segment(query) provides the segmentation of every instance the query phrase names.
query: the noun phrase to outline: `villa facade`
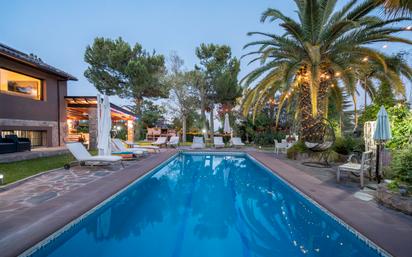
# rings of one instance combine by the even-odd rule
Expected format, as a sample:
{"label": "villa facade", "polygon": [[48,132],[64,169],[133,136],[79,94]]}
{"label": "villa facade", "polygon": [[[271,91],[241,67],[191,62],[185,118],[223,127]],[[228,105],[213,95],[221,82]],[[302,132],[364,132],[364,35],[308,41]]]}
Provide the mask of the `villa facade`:
{"label": "villa facade", "polygon": [[45,146],[49,147],[62,145],[66,135],[66,110],[65,97],[67,94],[67,81],[72,80],[77,80],[77,78],[67,73],[45,63],[39,58],[33,55],[29,55],[2,44],[0,44],[0,132],[2,136],[9,134],[15,134],[21,137],[26,137],[30,139],[33,146]]}
{"label": "villa facade", "polygon": [[[77,81],[76,77],[47,64],[35,56],[26,54],[0,43],[0,135],[4,137],[5,135],[12,134],[30,139],[32,146],[37,147],[52,147],[63,146],[65,142],[82,141],[91,149],[97,148],[97,101],[95,96],[67,96],[67,84],[68,80]],[[134,120],[137,118],[128,110],[117,105],[111,104],[111,111],[112,121],[117,124],[123,124],[122,129],[126,129],[126,139],[133,141]],[[80,129],[86,127],[86,131]]]}

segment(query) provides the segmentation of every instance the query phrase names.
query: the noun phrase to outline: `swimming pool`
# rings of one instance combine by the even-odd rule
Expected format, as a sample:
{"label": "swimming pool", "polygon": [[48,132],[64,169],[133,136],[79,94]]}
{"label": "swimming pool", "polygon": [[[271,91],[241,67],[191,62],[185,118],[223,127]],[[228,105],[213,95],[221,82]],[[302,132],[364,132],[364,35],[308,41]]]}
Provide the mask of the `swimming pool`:
{"label": "swimming pool", "polygon": [[381,256],[379,252],[362,240],[314,204],[245,154],[181,153],[126,189],[56,236],[45,241],[41,247],[37,246],[31,256],[151,256],[155,257],[234,256],[346,256]]}

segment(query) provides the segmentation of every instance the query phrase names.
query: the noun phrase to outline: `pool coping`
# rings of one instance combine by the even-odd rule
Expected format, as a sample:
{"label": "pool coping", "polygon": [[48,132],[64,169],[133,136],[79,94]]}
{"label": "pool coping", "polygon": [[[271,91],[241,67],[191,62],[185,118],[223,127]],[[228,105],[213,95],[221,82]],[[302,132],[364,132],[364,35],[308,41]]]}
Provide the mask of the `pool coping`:
{"label": "pool coping", "polygon": [[[274,157],[273,153],[255,152],[245,152],[251,157],[256,160],[259,165],[261,165],[286,183],[311,201],[317,204],[321,209],[326,211],[343,222],[343,225],[350,227],[357,233],[375,246],[382,250],[381,252],[390,256],[410,256],[412,249],[412,243],[410,239],[412,235],[412,219],[408,216],[375,204],[371,204],[357,199],[349,192],[338,188],[338,184],[330,186],[314,177]],[[326,196],[321,193],[325,189],[333,196]],[[375,224],[379,223],[381,227],[373,229]],[[365,220],[365,212],[372,211],[367,213],[368,220]],[[338,199],[333,198],[339,192]],[[352,215],[355,211],[358,216]],[[331,203],[331,199],[336,201]]]}
{"label": "pool coping", "polygon": [[47,239],[51,235],[92,209],[121,190],[125,189],[130,184],[164,163],[179,152],[174,149],[170,149],[166,151],[152,155],[150,159],[146,158],[139,162],[84,186],[66,194],[45,202],[39,205],[17,213],[13,216],[7,218],[0,221],[0,242],[1,256],[4,257],[21,255],[28,250]]}
{"label": "pool coping", "polygon": [[89,210],[77,218],[73,220],[49,236],[28,249],[19,255],[19,256],[23,257],[30,256],[43,247],[48,246],[46,245],[75,226],[92,214],[97,210],[110,202],[119,195],[126,191],[133,186],[138,183],[151,174],[157,171],[165,166],[173,160],[180,154],[177,152],[161,163],[145,173],[133,181],[128,185],[124,187]]}
{"label": "pool coping", "polygon": [[[72,227],[92,213],[97,209],[111,200],[134,184],[138,182],[149,174],[165,165],[177,155],[182,152],[205,154],[218,154],[245,155],[268,172],[272,173],[274,175],[289,186],[299,194],[308,200],[345,227],[356,236],[367,243],[370,247],[374,248],[382,255],[391,256],[388,250],[384,248],[381,244],[375,242],[367,235],[359,231],[359,228],[349,223],[344,217],[327,207],[330,207],[321,202],[318,202],[311,194],[304,190],[294,183],[283,176],[275,169],[269,166],[263,161],[256,158],[256,155],[267,154],[263,152],[256,152],[237,150],[233,151],[233,149],[219,150],[212,149],[212,150],[201,151],[197,150],[175,150],[168,153],[166,158],[157,158],[154,165],[149,165],[152,167],[144,171],[136,178],[117,190],[117,191],[107,197],[102,199],[96,204],[92,206],[69,221],[60,226],[60,228],[53,230],[35,243],[29,243],[30,245],[22,250],[15,250],[14,253],[10,253],[6,252],[5,256],[15,256],[18,254],[25,254],[21,256],[26,256],[32,254],[37,249],[47,244],[51,240]],[[288,166],[293,170],[300,172],[299,170],[279,160],[272,157],[273,161],[280,163],[284,166]],[[124,170],[135,167],[137,165],[132,165]],[[2,245],[0,239],[0,246]],[[307,174],[301,174],[308,176]]]}
{"label": "pool coping", "polygon": [[393,257],[391,254],[382,248],[374,242],[358,231],[353,227],[348,224],[340,218],[306,194],[304,193],[294,185],[289,182],[283,178],[275,171],[271,169],[256,159],[252,156],[247,153],[246,154],[250,160],[263,169],[267,172],[274,176],[304,198],[334,220],[346,229],[351,233],[357,238],[364,242],[367,246],[371,248],[375,251],[381,256],[386,257]]}

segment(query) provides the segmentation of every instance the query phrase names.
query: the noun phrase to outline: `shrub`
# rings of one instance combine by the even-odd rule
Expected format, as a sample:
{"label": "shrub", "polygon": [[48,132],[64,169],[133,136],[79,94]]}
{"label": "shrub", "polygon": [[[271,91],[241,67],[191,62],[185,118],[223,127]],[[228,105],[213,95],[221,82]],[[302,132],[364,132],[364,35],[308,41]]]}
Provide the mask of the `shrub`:
{"label": "shrub", "polygon": [[348,155],[353,152],[356,151],[362,152],[364,149],[364,144],[363,139],[350,137],[337,137],[333,149],[336,153],[344,155]]}
{"label": "shrub", "polygon": [[297,154],[299,153],[303,153],[308,152],[308,149],[304,143],[300,141],[297,142],[287,150],[287,158],[291,159],[295,159]]}
{"label": "shrub", "polygon": [[412,185],[412,147],[410,144],[409,146],[401,150],[395,150],[393,154],[393,158],[391,164],[391,168],[394,174],[395,174],[395,178],[397,181],[405,183],[409,185]]}
{"label": "shrub", "polygon": [[255,135],[254,139],[254,143],[257,145],[273,145],[275,139],[279,141],[282,139],[284,139],[286,136],[287,135],[283,132],[257,132]]}

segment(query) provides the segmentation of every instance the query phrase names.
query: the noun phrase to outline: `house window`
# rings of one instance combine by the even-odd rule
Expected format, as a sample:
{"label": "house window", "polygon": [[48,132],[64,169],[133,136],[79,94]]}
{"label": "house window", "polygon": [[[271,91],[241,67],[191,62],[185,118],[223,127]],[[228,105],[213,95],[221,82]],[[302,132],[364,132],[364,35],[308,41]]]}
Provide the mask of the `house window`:
{"label": "house window", "polygon": [[38,79],[25,75],[11,71],[0,68],[0,89],[1,93],[4,93],[23,97],[30,98],[36,100],[42,100],[42,80]]}
{"label": "house window", "polygon": [[47,142],[47,132],[45,131],[41,131],[21,130],[2,130],[4,131],[0,131],[0,134],[3,138],[7,135],[17,135],[18,137],[29,138],[31,142],[32,147],[37,147],[46,146]]}

